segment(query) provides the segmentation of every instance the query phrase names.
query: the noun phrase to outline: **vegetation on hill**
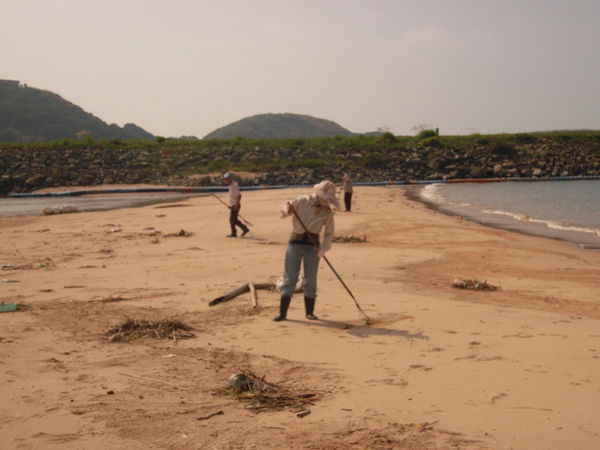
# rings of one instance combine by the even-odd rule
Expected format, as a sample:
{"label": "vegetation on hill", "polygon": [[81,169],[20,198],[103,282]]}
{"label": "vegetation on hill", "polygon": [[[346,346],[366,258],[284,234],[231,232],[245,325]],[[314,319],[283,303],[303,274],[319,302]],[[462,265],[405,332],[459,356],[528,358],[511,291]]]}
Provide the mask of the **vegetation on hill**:
{"label": "vegetation on hill", "polygon": [[42,142],[66,139],[88,138],[99,139],[154,139],[153,135],[133,124],[127,124],[123,127],[113,124],[109,125],[81,108],[65,100],[58,95],[51,92],[21,85],[18,81],[0,80],[0,142],[19,142],[23,143]]}
{"label": "vegetation on hill", "polygon": [[352,136],[353,133],[332,121],[299,114],[284,113],[282,114],[260,114],[245,118],[218,129],[206,135],[203,139],[229,139],[239,137],[254,139],[275,139],[298,138],[314,138],[334,136]]}

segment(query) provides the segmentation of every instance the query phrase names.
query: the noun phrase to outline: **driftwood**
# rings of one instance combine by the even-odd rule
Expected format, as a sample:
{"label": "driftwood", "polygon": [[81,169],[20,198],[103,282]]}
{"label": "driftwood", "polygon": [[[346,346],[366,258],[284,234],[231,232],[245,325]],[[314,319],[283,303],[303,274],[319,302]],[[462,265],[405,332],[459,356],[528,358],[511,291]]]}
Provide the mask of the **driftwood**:
{"label": "driftwood", "polygon": [[250,279],[248,285],[249,283],[250,292],[250,296],[253,307],[253,308],[257,308],[258,306],[258,300],[255,286],[252,280],[253,279]]}
{"label": "driftwood", "polygon": [[[245,293],[250,292],[251,288],[250,289],[249,283],[247,283],[234,290],[222,296],[216,298],[209,302],[209,306],[213,306],[223,302],[229,301],[238,296]],[[275,289],[275,283],[270,282],[268,283],[255,283],[253,287],[257,290],[263,289],[268,289],[272,290]]]}
{"label": "driftwood", "polygon": [[[276,289],[281,289],[282,278],[281,277],[277,283],[269,282],[271,283],[252,283],[252,279],[247,284],[243,284],[238,288],[226,294],[216,298],[208,302],[208,306],[214,306],[220,303],[227,302],[235,298],[239,295],[245,294],[246,292],[250,292],[252,296],[256,297],[256,292],[253,293],[251,284],[254,284],[254,290],[256,291],[260,289],[268,289],[272,291]],[[304,279],[300,276],[294,290],[295,294],[304,290]],[[258,301],[253,298],[252,301],[254,308],[258,307]]]}

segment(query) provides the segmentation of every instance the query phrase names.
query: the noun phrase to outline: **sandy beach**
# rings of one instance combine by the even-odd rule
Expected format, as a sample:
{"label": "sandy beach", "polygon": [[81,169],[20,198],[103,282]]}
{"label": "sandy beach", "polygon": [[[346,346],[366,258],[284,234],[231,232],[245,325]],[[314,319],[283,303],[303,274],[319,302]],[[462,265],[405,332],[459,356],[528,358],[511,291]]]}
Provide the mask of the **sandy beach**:
{"label": "sandy beach", "polygon": [[[0,217],[0,302],[19,303],[19,311],[0,314],[0,430],[3,449],[266,449],[449,449],[596,449],[600,447],[600,252],[583,250],[569,243],[494,229],[439,213],[407,199],[403,188],[357,187],[353,212],[336,214],[336,236],[367,237],[366,243],[335,243],[327,256],[374,324],[365,325],[355,303],[322,260],[315,322],[305,319],[301,293],[294,296],[286,322],[274,323],[280,297],[277,291],[259,290],[256,309],[247,293],[210,308],[208,302],[249,282],[275,282],[281,275],[290,219],[279,219],[277,211],[283,202],[310,191],[299,189],[244,192],[241,215],[253,224],[247,237],[228,240],[228,210],[211,196],[128,209],[30,217]],[[290,392],[311,394],[312,404],[299,408],[252,410],[240,398],[223,394],[229,376],[247,370]],[[129,319],[180,321],[193,328],[193,339],[147,338],[111,343],[109,331]],[[454,279],[478,279],[499,287],[497,291],[475,291],[453,288]]]}

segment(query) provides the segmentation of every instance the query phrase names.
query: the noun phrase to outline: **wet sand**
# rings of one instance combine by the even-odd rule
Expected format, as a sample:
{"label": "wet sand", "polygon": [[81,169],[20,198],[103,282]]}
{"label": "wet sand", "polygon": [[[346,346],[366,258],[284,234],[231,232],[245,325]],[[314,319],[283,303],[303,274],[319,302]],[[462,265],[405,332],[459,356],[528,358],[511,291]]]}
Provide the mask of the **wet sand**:
{"label": "wet sand", "polygon": [[[256,309],[247,294],[211,308],[207,302],[252,280],[259,284],[279,278],[290,224],[276,215],[280,203],[304,193],[305,189],[245,192],[241,214],[255,226],[244,239],[228,239],[228,211],[212,197],[196,197],[174,203],[135,208],[40,217],[0,217],[0,301],[20,303],[20,311],[0,314],[1,429],[5,448],[423,448],[597,448],[600,441],[600,382],[597,375],[600,364],[600,255],[563,242],[494,229],[436,212],[405,198],[401,188],[357,187],[353,212],[336,214],[336,236],[367,236],[367,243],[335,244],[328,257],[374,323],[364,327],[355,304],[325,264],[321,264],[316,312],[321,321],[306,321],[300,293],[293,298],[288,322],[274,323],[279,293],[260,289]],[[231,374],[246,369],[295,391],[318,394],[307,415],[292,408],[255,413],[237,399],[216,394]],[[179,320],[193,327],[195,338],[183,340],[145,338],[127,343],[109,342],[105,333],[126,319]],[[451,286],[455,278],[481,279],[501,288],[492,292],[459,290]]]}

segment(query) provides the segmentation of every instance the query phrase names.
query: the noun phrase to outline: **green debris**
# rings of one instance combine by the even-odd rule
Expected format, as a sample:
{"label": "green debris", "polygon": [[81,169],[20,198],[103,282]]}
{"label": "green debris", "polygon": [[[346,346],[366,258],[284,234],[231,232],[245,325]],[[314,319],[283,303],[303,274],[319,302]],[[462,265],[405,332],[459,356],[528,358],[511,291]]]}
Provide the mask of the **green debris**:
{"label": "green debris", "polygon": [[3,312],[12,312],[17,310],[17,304],[15,303],[6,303],[2,302],[1,304],[0,302],[0,313]]}

